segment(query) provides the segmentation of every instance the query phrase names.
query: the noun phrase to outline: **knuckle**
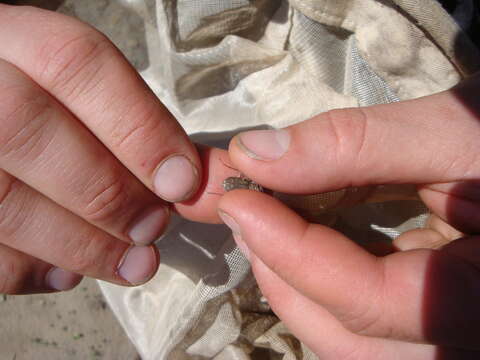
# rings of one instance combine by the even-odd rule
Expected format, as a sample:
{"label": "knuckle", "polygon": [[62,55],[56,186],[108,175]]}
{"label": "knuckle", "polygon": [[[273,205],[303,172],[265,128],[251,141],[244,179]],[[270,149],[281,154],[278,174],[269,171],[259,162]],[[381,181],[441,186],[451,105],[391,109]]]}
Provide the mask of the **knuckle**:
{"label": "knuckle", "polygon": [[85,237],[72,239],[67,243],[66,252],[68,259],[68,266],[70,270],[76,273],[89,275],[90,274],[96,274],[101,270],[105,270],[109,264],[109,255],[115,253],[115,249],[117,245],[117,240],[106,238],[98,233],[90,231],[83,236]]}
{"label": "knuckle", "polygon": [[15,178],[5,173],[1,170],[0,171],[0,210],[6,207],[5,203],[7,198],[9,198],[11,193],[14,191],[15,187],[14,187],[16,180]]}
{"label": "knuckle", "polygon": [[123,215],[126,206],[128,206],[129,200],[129,195],[121,176],[113,175],[102,177],[98,180],[90,185],[85,193],[85,197],[82,216],[90,222],[107,224],[115,222],[124,217]]}
{"label": "knuckle", "polygon": [[115,121],[111,133],[113,147],[126,151],[137,148],[139,143],[145,143],[156,134],[156,129],[161,125],[161,121],[159,121],[156,104],[150,102],[146,102],[145,99],[132,100],[134,101],[129,101],[122,116]]}
{"label": "knuckle", "polygon": [[96,241],[98,240],[95,236],[89,233],[82,238],[73,238],[68,240],[66,244],[66,253],[68,257],[69,269],[72,271],[83,274],[88,273],[95,266],[96,262],[95,254],[97,247]]}
{"label": "knuckle", "polygon": [[357,301],[353,302],[350,310],[339,316],[339,319],[346,328],[355,333],[360,335],[373,336],[379,335],[388,338],[392,337],[393,330],[386,320],[386,313],[383,307],[386,302],[387,297],[384,293],[386,289],[386,270],[384,260],[380,258],[376,281],[372,287],[366,287],[358,292],[363,298],[357,297]]}
{"label": "knuckle", "polygon": [[2,261],[0,261],[0,294],[18,294],[22,293],[22,290],[26,281],[26,277],[23,273],[20,268],[13,259],[5,259]]}
{"label": "knuckle", "polygon": [[380,322],[379,312],[373,310],[371,306],[361,309],[356,309],[347,314],[344,314],[341,318],[342,322],[346,328],[355,333],[361,335],[368,335],[374,333],[377,327]]}
{"label": "knuckle", "polygon": [[74,98],[79,97],[95,88],[102,80],[100,72],[104,64],[104,62],[115,49],[107,37],[94,29],[82,24],[67,32],[59,34],[59,33],[52,34],[46,41],[41,49],[39,58],[38,71],[41,82],[46,84],[47,88],[59,93],[68,98]]}
{"label": "knuckle", "polygon": [[29,211],[25,211],[26,208],[32,209],[32,203],[27,208],[26,200],[22,194],[23,185],[16,179],[4,173],[0,169],[0,233],[5,240],[11,242],[13,238],[15,238],[17,233],[21,230],[28,216]]}
{"label": "knuckle", "polygon": [[4,158],[11,157],[15,160],[22,160],[29,156],[35,158],[39,156],[49,144],[56,130],[51,126],[50,119],[54,110],[48,98],[35,89],[28,87],[18,87],[13,89],[0,89],[0,101],[4,99],[9,99],[0,103],[0,123],[2,127],[0,134],[0,155]]}
{"label": "knuckle", "polygon": [[324,118],[331,133],[334,141],[334,149],[335,149],[337,165],[342,166],[347,166],[352,170],[352,166],[357,167],[367,144],[368,116],[364,109],[360,108],[345,109],[333,110],[326,113]]}

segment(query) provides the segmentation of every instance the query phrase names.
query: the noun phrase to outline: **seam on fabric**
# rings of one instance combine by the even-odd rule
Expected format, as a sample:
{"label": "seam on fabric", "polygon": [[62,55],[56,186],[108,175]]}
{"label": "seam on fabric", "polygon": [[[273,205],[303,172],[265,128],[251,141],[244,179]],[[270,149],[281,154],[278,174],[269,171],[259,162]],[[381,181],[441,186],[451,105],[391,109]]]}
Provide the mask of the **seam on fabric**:
{"label": "seam on fabric", "polygon": [[306,9],[308,10],[315,15],[319,16],[323,16],[333,20],[341,21],[345,19],[337,15],[331,14],[328,10],[328,6],[325,6],[323,10],[317,9],[309,5],[304,1],[306,0],[297,0],[296,2]]}
{"label": "seam on fabric", "polygon": [[284,51],[290,52],[288,50],[288,46],[290,43],[290,41],[294,27],[294,23],[295,13],[297,11],[294,7],[289,4],[289,9],[290,15],[289,13],[290,26],[287,33],[285,40],[284,47]]}
{"label": "seam on fabric", "polygon": [[[345,17],[342,17],[328,12],[327,6],[322,10],[313,8],[313,7],[307,4],[305,0],[294,0],[292,6],[298,5],[297,6],[302,13],[306,16],[312,18],[304,13],[301,8],[306,9],[314,15],[325,19],[333,22],[334,21],[338,23],[337,26],[349,28],[355,28],[355,23],[349,20]],[[315,20],[321,20],[319,19],[312,19]],[[343,24],[343,26],[339,25]]]}
{"label": "seam on fabric", "polygon": [[215,46],[211,48],[205,49],[195,49],[188,52],[179,52],[175,50],[175,54],[180,58],[196,57],[200,57],[213,54],[213,53],[218,52],[219,52],[230,46],[233,38],[229,36],[228,40],[223,41]]}
{"label": "seam on fabric", "polygon": [[[449,49],[449,47],[437,39],[438,35],[422,22],[415,13],[411,14],[407,10],[403,1],[399,0],[391,0],[397,9],[400,15],[405,16],[408,20],[413,19],[412,23],[419,29],[434,46],[440,50],[445,57],[453,66],[458,73],[463,77],[470,75],[472,63],[468,62],[473,62],[474,71],[477,71],[480,66],[480,52],[476,51],[477,48],[469,37],[465,32],[455,21],[452,17],[440,4],[435,1],[431,3],[432,5],[428,7],[433,13],[433,9],[437,8],[439,13],[443,16],[442,20],[448,21],[450,26],[455,29],[455,34],[454,38],[457,43],[459,39],[463,40],[463,45],[470,46],[471,56],[464,59],[457,56],[454,49]],[[464,63],[466,59],[467,64]]]}
{"label": "seam on fabric", "polygon": [[[295,17],[295,13],[297,10],[293,7],[291,7],[290,22],[290,28],[287,34],[285,41],[284,49],[285,55],[282,60],[275,64],[274,66],[282,62],[288,57],[290,56],[293,61],[297,62],[297,61],[291,52],[287,49],[294,26]],[[269,82],[269,86],[265,86],[263,92],[262,90],[261,96],[263,97],[272,84],[279,78],[289,71],[289,67],[285,66],[279,73],[276,77],[272,78]],[[254,112],[255,122],[259,116],[259,106],[256,106]],[[275,127],[273,124],[276,122],[272,122],[272,125]],[[269,67],[270,69],[273,67]]]}
{"label": "seam on fabric", "polygon": [[431,33],[431,32],[424,27],[417,18],[406,11],[403,7],[398,4],[393,0],[393,3],[399,15],[403,16],[407,20],[424,34],[425,38],[434,45],[453,66],[457,71],[457,72],[463,76],[465,75],[463,71],[450,55],[448,55],[447,51],[442,47]]}

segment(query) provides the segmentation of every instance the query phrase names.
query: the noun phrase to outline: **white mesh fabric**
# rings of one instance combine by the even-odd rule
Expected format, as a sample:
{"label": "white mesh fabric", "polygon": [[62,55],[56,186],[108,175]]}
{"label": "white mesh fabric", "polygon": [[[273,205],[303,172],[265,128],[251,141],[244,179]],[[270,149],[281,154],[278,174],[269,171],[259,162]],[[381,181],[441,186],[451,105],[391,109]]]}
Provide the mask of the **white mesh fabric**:
{"label": "white mesh fabric", "polygon": [[[408,1],[385,1],[363,0],[196,0],[128,0],[146,20],[151,66],[141,74],[189,133],[202,143],[227,142],[233,131],[243,128],[262,126],[284,127],[330,109],[386,103],[420,96],[447,89],[460,80],[462,59],[442,48],[447,39],[464,38],[450,22],[444,27],[437,20],[446,16],[433,0],[422,0],[422,7],[437,17],[421,19],[424,25],[421,29],[408,14]],[[294,338],[268,309],[251,276],[248,263],[236,248],[226,227],[191,223],[181,219],[174,219],[169,231],[158,243],[162,257],[162,264],[156,277],[146,285],[130,290],[101,282],[105,297],[144,359],[314,359],[314,355]],[[397,202],[369,203],[347,208],[341,205],[364,193],[354,190],[285,200],[343,232],[357,241],[388,240],[408,229],[422,226],[426,212],[422,204],[413,200]],[[369,190],[363,200],[369,200]],[[155,18],[150,10],[155,8]]]}

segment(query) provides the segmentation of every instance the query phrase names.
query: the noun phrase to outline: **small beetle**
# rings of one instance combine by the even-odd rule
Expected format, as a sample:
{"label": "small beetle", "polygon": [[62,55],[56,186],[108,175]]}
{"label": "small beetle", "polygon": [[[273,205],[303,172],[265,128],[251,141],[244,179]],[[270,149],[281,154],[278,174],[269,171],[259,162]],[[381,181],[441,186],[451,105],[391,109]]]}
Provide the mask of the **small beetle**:
{"label": "small beetle", "polygon": [[264,192],[264,188],[260,185],[248,178],[243,175],[242,175],[238,177],[230,177],[224,180],[222,185],[223,185],[224,190],[227,192],[238,189],[243,189],[252,190],[260,192]]}
{"label": "small beetle", "polygon": [[[265,189],[260,185],[255,182],[239,172],[239,176],[233,177],[228,177],[223,181],[222,186],[225,192],[229,192],[238,189],[242,189],[251,190],[259,192],[265,192]],[[220,158],[220,160],[223,164],[225,166],[233,170],[238,171],[238,170],[228,165]],[[220,195],[222,194],[217,194]]]}

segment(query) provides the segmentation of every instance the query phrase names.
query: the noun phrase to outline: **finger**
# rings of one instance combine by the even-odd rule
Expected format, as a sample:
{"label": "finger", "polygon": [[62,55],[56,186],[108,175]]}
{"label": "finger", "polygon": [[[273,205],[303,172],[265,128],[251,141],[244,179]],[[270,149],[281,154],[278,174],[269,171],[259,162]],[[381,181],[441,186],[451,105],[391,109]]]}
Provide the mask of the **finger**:
{"label": "finger", "polygon": [[158,269],[158,252],[154,246],[146,247],[135,247],[117,239],[83,220],[32,189],[23,183],[5,173],[0,172],[0,243],[60,268],[76,273],[124,285],[137,285],[148,281]]}
{"label": "finger", "polygon": [[77,286],[82,279],[82,276],[56,267],[18,251],[0,244],[0,294],[26,294],[41,293],[70,290]]}
{"label": "finger", "polygon": [[[244,191],[235,191],[224,196],[219,203],[220,213],[224,222],[231,227],[234,234],[240,234],[241,238],[248,248],[263,262],[289,284],[310,299],[321,304],[328,310],[346,322],[349,315],[355,312],[363,313],[365,305],[374,302],[374,309],[378,309],[378,298],[383,281],[382,274],[378,271],[381,264],[377,262],[375,257],[364,251],[357,245],[333,230],[325,227],[308,224],[304,220],[275,200],[263,194],[255,194]],[[229,217],[235,220],[236,225],[228,224]],[[350,309],[358,304],[360,309]]]}
{"label": "finger", "polygon": [[168,207],[140,182],[96,139],[69,113],[47,93],[12,65],[0,60],[0,122],[2,129],[0,136],[0,167],[64,207],[120,239],[130,242],[146,245],[157,239],[168,223]]}
{"label": "finger", "polygon": [[426,229],[431,229],[439,233],[449,242],[460,238],[466,236],[454,228],[449,224],[442,220],[441,218],[434,214],[431,214],[428,219],[425,225]]}
{"label": "finger", "polygon": [[[227,151],[221,149],[204,146],[198,146],[198,149],[202,163],[203,173],[203,177],[197,194],[190,200],[182,203],[174,204],[173,209],[183,217],[193,221],[208,223],[221,223],[217,210],[219,201],[222,195],[226,192],[223,184],[226,179],[236,177],[240,177],[241,173],[233,167],[229,158]],[[296,211],[308,216],[308,211],[302,211],[301,205],[310,203],[303,197],[297,196],[293,197],[283,194],[277,194],[281,200],[285,204]],[[371,251],[383,253],[391,251],[391,247],[388,247],[383,244],[379,244]],[[324,204],[326,209],[330,204],[338,204],[336,197],[328,204]],[[342,205],[347,205],[343,202]],[[363,198],[361,196],[356,198]],[[346,195],[350,198],[353,197]]]}
{"label": "finger", "polygon": [[204,146],[198,146],[198,149],[202,163],[203,173],[203,177],[200,184],[199,190],[193,198],[186,202],[175,204],[174,209],[183,217],[197,222],[210,223],[221,223],[217,210],[219,201],[221,197],[225,192],[223,185],[224,180],[230,177],[239,176],[239,172],[231,167],[227,151],[216,148]]}
{"label": "finger", "polygon": [[438,232],[431,229],[415,229],[403,233],[393,241],[394,246],[399,250],[403,251],[419,249],[439,249],[450,241],[443,236]]}
{"label": "finger", "polygon": [[255,277],[264,295],[274,311],[291,331],[314,352],[321,359],[350,359],[363,360],[388,359],[392,360],[397,359],[401,360],[405,359],[418,360],[436,359],[436,350],[434,346],[410,343],[359,336],[350,332],[331,314],[326,310],[301,294],[285,282],[252,253],[250,258]]}
{"label": "finger", "polygon": [[[419,194],[422,199],[428,206],[433,213],[437,214],[441,220],[450,224],[455,228],[448,231],[448,236],[455,236],[462,233],[474,234],[480,232],[480,205],[478,193],[479,185],[478,181],[467,181],[444,184],[436,184],[419,187]],[[441,231],[447,231],[446,229]]]}
{"label": "finger", "polygon": [[[203,176],[199,190],[195,196],[189,201],[173,205],[173,209],[183,217],[193,221],[208,223],[221,223],[217,210],[219,201],[222,195],[225,194],[223,183],[227,178],[238,177],[242,174],[233,167],[226,151],[221,149],[204,146],[198,146],[198,150],[202,161]],[[393,251],[391,244],[383,242],[373,242],[364,245],[368,250],[377,255],[385,255]],[[301,203],[308,203],[299,196],[287,198],[281,194],[280,200],[291,208],[298,212]],[[330,204],[338,203],[335,199]],[[328,207],[327,203],[324,207]]]}
{"label": "finger", "polygon": [[[181,127],[145,84],[127,61],[105,36],[77,20],[55,13],[33,8],[22,8],[0,5],[0,21],[2,28],[0,35],[0,43],[9,43],[8,49],[0,48],[0,57],[17,66],[56,98],[92,131],[127,168],[149,188],[167,201],[178,202],[190,198],[197,189],[201,170],[198,155],[194,147]],[[35,24],[34,32],[24,24]]]}
{"label": "finger", "polygon": [[479,274],[479,270],[465,260],[444,252],[425,250],[400,252],[381,258],[376,258],[342,235],[329,228],[308,223],[277,201],[263,194],[245,191],[235,191],[224,196],[219,203],[220,210],[225,213],[224,220],[243,240],[248,248],[285,281],[307,297],[323,306],[340,320],[351,331],[364,335],[451,346],[460,346],[473,349],[478,349],[477,328],[480,312],[475,302],[479,295],[476,284]]}
{"label": "finger", "polygon": [[437,215],[433,214],[429,216],[424,229],[416,229],[408,231],[402,234],[393,241],[395,247],[400,250],[404,251],[416,249],[439,249],[453,241],[464,236],[464,235],[437,216]]}
{"label": "finger", "polygon": [[[477,115],[470,110],[473,100],[466,104],[462,94],[469,91],[455,89],[424,98],[403,102],[364,108],[334,110],[280,131],[268,130],[247,132],[239,135],[231,142],[229,153],[233,164],[249,177],[263,185],[274,190],[290,193],[319,193],[353,186],[358,187],[377,184],[402,184],[406,183],[425,184],[475,179],[480,176],[480,164],[476,149],[479,131]],[[471,80],[466,86],[470,92],[478,93],[480,78]]]}

